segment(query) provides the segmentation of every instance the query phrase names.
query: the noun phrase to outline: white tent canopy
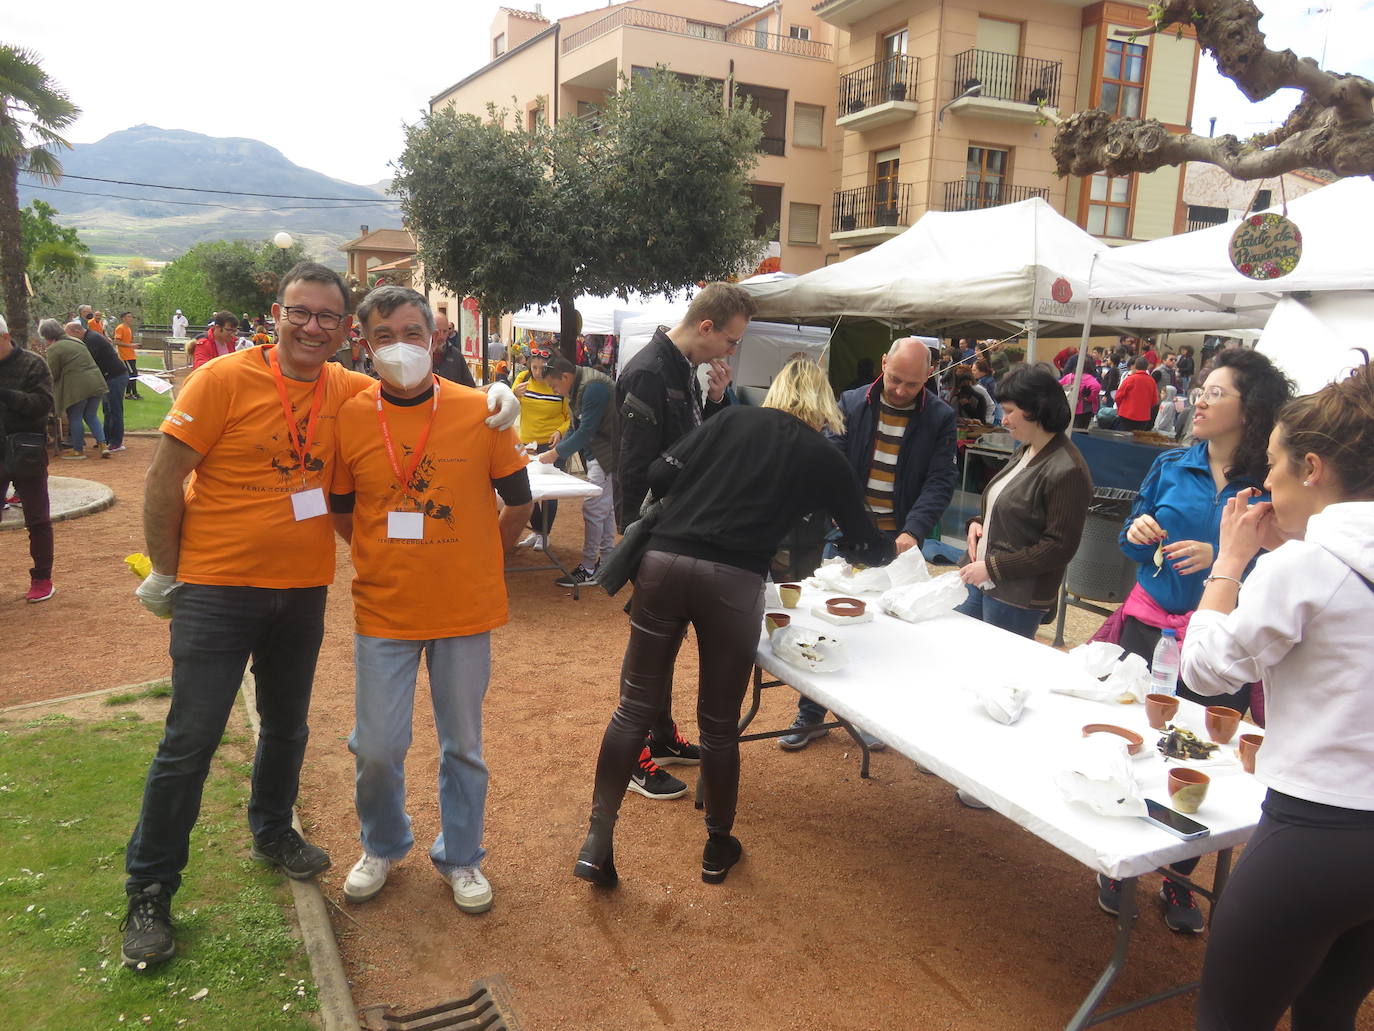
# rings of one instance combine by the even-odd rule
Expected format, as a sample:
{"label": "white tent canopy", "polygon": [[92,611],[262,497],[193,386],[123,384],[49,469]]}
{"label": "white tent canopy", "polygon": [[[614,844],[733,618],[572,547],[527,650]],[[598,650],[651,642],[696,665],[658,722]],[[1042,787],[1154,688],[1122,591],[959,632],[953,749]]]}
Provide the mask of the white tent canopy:
{"label": "white tent canopy", "polygon": [[[1089,316],[1088,284],[1094,259],[1108,250],[1107,246],[1055,211],[1044,199],[1035,198],[1022,202],[967,212],[927,212],[912,228],[872,250],[785,282],[742,284],[756,297],[759,318],[832,319],[850,315],[920,323],[930,330],[969,321],[1042,322],[1079,325]],[[1229,315],[1184,309],[1175,311],[1151,305],[1143,312],[1118,304],[1110,310],[1093,311],[1093,322],[1122,327],[1223,329],[1241,323]]]}
{"label": "white tent canopy", "polygon": [[1351,345],[1369,347],[1370,328],[1374,323],[1374,290],[1318,292],[1303,300],[1289,296],[1280,300],[1266,324],[1257,348],[1295,382],[1297,395],[1312,393],[1329,383],[1342,378],[1364,363],[1364,356]]}
{"label": "white tent canopy", "polygon": [[[1294,271],[1270,281],[1256,281],[1243,276],[1230,263],[1228,245],[1238,222],[1117,248],[1099,256],[1093,269],[1089,293],[1093,298],[1237,312],[1252,325],[1262,320],[1284,294],[1299,291],[1368,289],[1374,281],[1374,254],[1366,243],[1374,234],[1374,183],[1364,176],[1343,180],[1301,196],[1287,205],[1288,216],[1302,232],[1302,255]],[[1103,321],[1111,321],[1109,306]]]}
{"label": "white tent canopy", "polygon": [[[582,319],[582,333],[587,334],[616,334],[616,316],[618,312],[639,313],[671,306],[676,302],[664,295],[641,295],[632,293],[626,298],[615,296],[600,297],[587,295],[576,299],[575,306]],[[557,333],[561,331],[560,308],[557,304],[546,307],[529,306],[515,313],[512,320],[514,328],[532,331]]]}
{"label": "white tent canopy", "polygon": [[[824,328],[762,322],[750,322],[731,362],[734,383],[743,386],[768,387],[777,373],[793,355],[800,353],[821,362],[829,343],[830,330]],[[634,355],[651,341],[657,326],[677,323],[686,307],[682,305],[676,313],[668,310],[623,320],[621,327],[618,354],[618,372]]]}

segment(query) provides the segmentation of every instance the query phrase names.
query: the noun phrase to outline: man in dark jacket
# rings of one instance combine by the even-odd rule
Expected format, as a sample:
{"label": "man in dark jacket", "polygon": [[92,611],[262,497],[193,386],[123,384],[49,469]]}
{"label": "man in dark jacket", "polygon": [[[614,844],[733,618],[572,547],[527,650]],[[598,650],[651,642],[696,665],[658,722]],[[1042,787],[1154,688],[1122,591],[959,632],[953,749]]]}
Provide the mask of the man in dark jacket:
{"label": "man in dark jacket", "polygon": [[30,351],[14,346],[6,321],[0,316],[0,505],[7,495],[12,482],[19,497],[29,538],[30,552],[33,565],[30,571],[31,585],[25,599],[31,604],[44,601],[53,596],[52,573],[54,539],[50,514],[46,445],[31,457],[32,469],[11,469],[7,467],[5,442],[11,434],[35,434],[46,443],[48,420],[54,405],[51,373],[44,359]]}
{"label": "man in dark jacket", "polygon": [[108,394],[102,403],[102,414],[107,444],[111,453],[124,451],[124,398],[129,382],[128,368],[120,358],[112,342],[102,333],[88,326],[80,337],[95,361],[107,383]]}
{"label": "man in dark jacket", "polygon": [[570,433],[537,458],[539,462],[549,464],[577,453],[584,455],[588,481],[602,488],[601,496],[583,499],[584,543],[581,561],[570,574],[556,581],[557,585],[570,588],[594,580],[600,561],[615,546],[616,528],[613,500],[614,478],[620,441],[618,413],[614,405],[615,381],[599,370],[575,365],[562,356],[553,356],[545,366],[544,379],[555,392],[568,400],[572,420]]}
{"label": "man in dark jacket", "polygon": [[[613,482],[616,520],[620,531],[636,519],[649,490],[648,467],[687,433],[728,404],[725,395],[732,374],[726,359],[733,354],[756,307],[750,295],[739,287],[728,283],[709,283],[696,294],[680,324],[667,330],[660,326],[650,343],[625,363],[616,382],[615,408],[619,419],[620,446]],[[671,688],[628,787],[649,798],[674,799],[686,793],[686,784],[660,770],[659,764],[699,764],[699,749],[682,738],[671,715]],[[703,401],[696,369],[708,363],[708,388]]]}
{"label": "man in dark jacket", "polygon": [[[836,439],[865,488],[867,506],[878,527],[891,539],[898,554],[924,543],[950,502],[957,478],[956,453],[956,419],[954,411],[925,386],[930,373],[930,352],[918,338],[897,339],[882,360],[882,375],[875,383],[845,392],[839,397],[847,432]],[[825,707],[801,696],[791,733],[778,739],[784,750],[797,750],[829,732],[817,726],[824,723]],[[870,748],[882,745],[866,735]]]}

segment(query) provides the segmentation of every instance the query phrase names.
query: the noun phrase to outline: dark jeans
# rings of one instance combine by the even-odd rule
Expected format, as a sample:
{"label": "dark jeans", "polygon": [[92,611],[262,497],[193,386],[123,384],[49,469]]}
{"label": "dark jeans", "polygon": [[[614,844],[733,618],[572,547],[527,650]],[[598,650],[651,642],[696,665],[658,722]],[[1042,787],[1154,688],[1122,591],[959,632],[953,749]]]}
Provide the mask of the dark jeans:
{"label": "dark jeans", "polygon": [[1153,419],[1137,420],[1129,419],[1118,416],[1116,423],[1115,428],[1119,430],[1152,430],[1154,424]]}
{"label": "dark jeans", "polygon": [[953,610],[1023,637],[1033,639],[1044,615],[1042,610],[1017,607],[997,600],[973,585],[969,585],[966,600]]}
{"label": "dark jeans", "polygon": [[131,895],[150,883],[159,882],[171,893],[178,889],[188,857],[189,837],[198,816],[204,780],[227,725],[246,665],[251,657],[261,729],[254,763],[248,817],[256,841],[269,842],[290,828],[308,734],[307,717],[316,662],[322,638],[327,587],[279,589],[186,584],[177,589],[171,629],[172,700],[163,737],[147,776],[141,814],[126,851],[127,890]]}
{"label": "dark jeans", "polygon": [[1374,987],[1374,882],[1368,875],[1374,859],[1374,814],[1317,804],[1270,791],[1259,826],[1247,845],[1215,913],[1203,969],[1196,1025],[1202,1031],[1264,1031],[1274,1028],[1290,1005],[1292,1031],[1347,1031],[1354,1028],[1360,1004]]}
{"label": "dark jeans", "polygon": [[0,505],[7,496],[11,482],[20,498],[29,539],[31,559],[33,564],[29,576],[35,580],[51,580],[54,551],[54,538],[50,512],[47,470],[35,476],[21,477],[11,477],[0,459]]}
{"label": "dark jeans", "polygon": [[128,380],[126,390],[126,397],[136,399],[139,397],[137,389],[137,383],[134,379],[138,376],[137,359],[125,359],[124,363],[128,371]]}
{"label": "dark jeans", "polygon": [[124,431],[124,400],[130,377],[126,372],[107,379],[108,392],[104,402],[104,429],[108,446],[113,448],[122,446]]}
{"label": "dark jeans", "polygon": [[[556,500],[538,502],[534,504],[529,521],[532,532],[546,536],[551,533],[558,508],[558,504]],[[537,447],[535,454],[542,454],[550,449],[553,445],[543,444]],[[554,463],[557,468],[564,469],[566,464],[564,460],[560,459]]]}
{"label": "dark jeans", "polygon": [[604,734],[597,765],[591,819],[592,829],[610,835],[647,732],[667,703],[675,660],[689,624],[694,628],[698,643],[700,671],[697,713],[707,830],[711,833],[727,834],[733,826],[738,794],[739,768],[738,721],[753,662],[763,605],[762,576],[734,566],[653,550],[646,552],[635,580],[630,637],[622,667],[620,702]]}
{"label": "dark jeans", "polygon": [[1094,414],[1092,411],[1085,411],[1074,415],[1073,420],[1073,428],[1086,429],[1090,427]]}

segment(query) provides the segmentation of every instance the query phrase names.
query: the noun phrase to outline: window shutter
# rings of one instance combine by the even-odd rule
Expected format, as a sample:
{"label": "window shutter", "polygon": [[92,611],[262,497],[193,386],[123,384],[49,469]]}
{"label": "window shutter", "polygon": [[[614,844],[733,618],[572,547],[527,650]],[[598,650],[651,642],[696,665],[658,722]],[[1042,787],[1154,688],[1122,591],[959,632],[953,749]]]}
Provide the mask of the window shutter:
{"label": "window shutter", "polygon": [[815,148],[823,147],[823,124],[825,107],[798,103],[794,105],[794,125],[793,142],[795,146]]}
{"label": "window shutter", "polygon": [[799,203],[791,203],[789,207],[788,244],[818,244],[820,205]]}

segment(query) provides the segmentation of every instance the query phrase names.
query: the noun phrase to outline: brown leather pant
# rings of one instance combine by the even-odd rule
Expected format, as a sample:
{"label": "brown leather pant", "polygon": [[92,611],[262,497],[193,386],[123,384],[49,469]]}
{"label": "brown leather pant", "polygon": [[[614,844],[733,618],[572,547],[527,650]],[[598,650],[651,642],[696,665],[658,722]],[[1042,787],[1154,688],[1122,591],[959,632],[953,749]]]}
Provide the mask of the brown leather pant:
{"label": "brown leather pant", "polygon": [[709,833],[727,834],[733,826],[738,794],[739,770],[738,721],[759,637],[763,602],[763,577],[738,567],[659,551],[646,552],[635,580],[630,639],[623,662],[620,701],[603,737],[596,770],[591,826],[608,840],[627,787],[653,721],[662,709],[671,686],[673,666],[689,623],[697,635],[700,671],[697,715],[707,829]]}

